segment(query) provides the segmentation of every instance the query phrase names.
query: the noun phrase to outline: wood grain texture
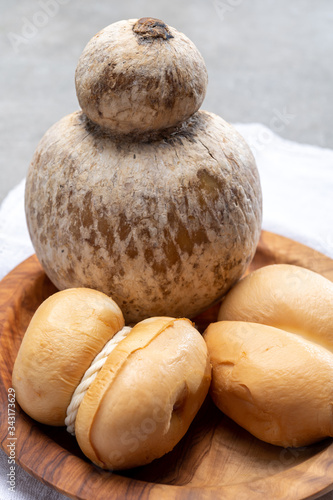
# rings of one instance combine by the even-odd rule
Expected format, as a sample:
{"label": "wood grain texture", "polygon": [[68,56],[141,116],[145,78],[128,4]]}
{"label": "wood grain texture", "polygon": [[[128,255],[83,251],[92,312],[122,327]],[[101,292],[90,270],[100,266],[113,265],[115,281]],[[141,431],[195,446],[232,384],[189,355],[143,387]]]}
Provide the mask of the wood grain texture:
{"label": "wood grain texture", "polygon": [[[83,456],[74,438],[62,428],[53,428],[36,423],[16,407],[16,460],[22,467],[45,483],[75,499],[90,500],[133,498],[144,500],[180,499],[222,499],[253,500],[262,498],[292,500],[317,497],[333,488],[333,440],[328,439],[314,445],[297,449],[283,449],[259,441],[222,414],[213,404],[208,397],[186,435],[173,451],[149,465],[121,473],[115,473],[104,471],[93,465]],[[23,335],[32,315],[40,303],[56,290],[45,275],[36,257],[32,256],[4,278],[0,285],[0,438],[2,448],[8,453],[7,392],[11,384],[12,367]],[[251,270],[273,263],[291,263],[317,271],[333,281],[333,260],[309,248],[275,234],[263,232],[255,257],[250,266]],[[217,305],[195,320],[202,331],[210,321],[216,321]]]}

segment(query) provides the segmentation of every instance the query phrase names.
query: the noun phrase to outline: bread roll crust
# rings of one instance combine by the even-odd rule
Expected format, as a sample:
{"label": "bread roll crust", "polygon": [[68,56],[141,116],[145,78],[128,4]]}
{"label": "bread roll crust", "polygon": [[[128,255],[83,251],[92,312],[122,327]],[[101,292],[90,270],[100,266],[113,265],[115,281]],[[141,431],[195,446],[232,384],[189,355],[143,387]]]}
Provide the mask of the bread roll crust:
{"label": "bread roll crust", "polygon": [[148,463],[170,451],[184,435],[205,398],[209,388],[211,369],[206,345],[200,334],[188,320],[167,318],[151,318],[136,325],[127,337],[116,348],[108,358],[100,373],[90,387],[79,408],[75,429],[77,440],[84,453],[95,463],[101,467],[111,469],[124,469]]}
{"label": "bread roll crust", "polygon": [[13,368],[12,383],[15,390],[17,399],[23,410],[36,420],[44,424],[60,426],[64,425],[67,407],[76,388],[85,372],[95,357],[109,340],[124,326],[124,319],[121,310],[113,300],[102,293],[91,289],[79,288],[65,290],[52,295],[42,303],[35,313],[24,336]]}
{"label": "bread roll crust", "polygon": [[216,405],[227,415],[258,438],[272,444],[287,447],[305,446],[329,436],[333,436],[333,356],[331,352],[320,345],[305,339],[300,336],[272,327],[260,324],[229,321],[222,321],[210,325],[204,334],[213,367],[211,394]]}

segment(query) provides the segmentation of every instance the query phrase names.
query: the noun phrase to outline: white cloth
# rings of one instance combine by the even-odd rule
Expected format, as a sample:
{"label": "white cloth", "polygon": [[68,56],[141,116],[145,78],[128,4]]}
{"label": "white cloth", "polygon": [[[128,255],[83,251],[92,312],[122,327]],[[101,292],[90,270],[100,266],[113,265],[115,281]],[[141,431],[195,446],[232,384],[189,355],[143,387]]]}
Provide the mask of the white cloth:
{"label": "white cloth", "polygon": [[[282,139],[261,124],[236,124],[235,126],[251,146],[255,156],[260,174],[263,193],[263,229],[278,233],[307,245],[333,258],[333,151],[313,146],[298,144]],[[31,244],[26,226],[24,212],[24,180],[10,192],[0,207],[0,279],[19,263],[34,252]],[[16,489],[15,493],[8,492],[6,481],[8,470],[7,458],[1,450],[0,457],[0,499],[5,500],[27,500],[47,498],[53,500],[59,500],[66,497],[50,489],[17,467]],[[322,499],[333,500],[333,492],[323,495]]]}
{"label": "white cloth", "polygon": [[309,246],[333,258],[333,150],[295,143],[281,138],[266,127],[259,124],[237,124],[236,127],[250,145],[256,159],[261,179],[263,195],[263,229],[283,235]]}

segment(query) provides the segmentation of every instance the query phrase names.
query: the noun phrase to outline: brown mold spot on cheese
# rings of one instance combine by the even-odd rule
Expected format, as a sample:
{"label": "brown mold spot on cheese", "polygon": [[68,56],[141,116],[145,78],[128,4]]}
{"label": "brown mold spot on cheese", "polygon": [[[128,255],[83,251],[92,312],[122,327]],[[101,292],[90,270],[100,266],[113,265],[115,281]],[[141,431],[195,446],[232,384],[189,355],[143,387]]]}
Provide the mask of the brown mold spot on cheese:
{"label": "brown mold spot on cheese", "polygon": [[142,228],[137,222],[136,224],[137,226],[139,231],[138,236],[139,240],[148,241],[149,241],[151,237],[151,233],[150,232],[149,227],[143,226]]}
{"label": "brown mold spot on cheese", "polygon": [[114,227],[110,224],[110,220],[105,210],[101,209],[97,215],[97,228],[101,236],[105,240],[106,244],[107,251],[111,254],[113,250],[114,242],[115,244]]}
{"label": "brown mold spot on cheese", "polygon": [[214,174],[211,174],[207,169],[203,168],[197,171],[197,177],[199,181],[198,189],[206,195],[209,200],[213,200],[215,202],[223,195],[226,188],[226,180]]}
{"label": "brown mold spot on cheese", "polygon": [[160,78],[155,77],[149,78],[151,79],[146,80],[146,88],[145,86],[146,91],[148,91],[157,90],[160,84]]}
{"label": "brown mold spot on cheese", "polygon": [[169,267],[173,266],[179,262],[179,251],[176,246],[172,239],[170,232],[168,228],[164,228],[163,230],[164,238],[163,242],[162,247],[165,257],[166,262]]}
{"label": "brown mold spot on cheese", "polygon": [[42,212],[38,210],[36,218],[37,222],[37,228],[42,228],[44,219],[44,216]]}
{"label": "brown mold spot on cheese", "polygon": [[126,213],[121,213],[119,217],[119,221],[117,231],[119,235],[120,240],[122,241],[126,240],[129,235],[131,232],[132,228],[125,214]]}
{"label": "brown mold spot on cheese", "polygon": [[195,242],[192,238],[189,232],[184,224],[180,221],[179,222],[179,227],[176,236],[175,240],[179,247],[181,251],[187,253],[190,257],[193,253],[193,250]]}
{"label": "brown mold spot on cheese", "polygon": [[83,199],[83,204],[81,210],[78,210],[78,215],[80,216],[80,220],[83,227],[88,228],[92,227],[94,222],[93,208],[92,195],[92,191],[88,191],[85,195]]}
{"label": "brown mold spot on cheese", "polygon": [[134,259],[138,256],[138,250],[134,240],[133,236],[132,236],[126,248],[125,252],[128,257],[133,260]]}
{"label": "brown mold spot on cheese", "polygon": [[152,248],[149,247],[144,250],[144,256],[145,260],[148,265],[151,265],[154,259],[154,253],[152,249]]}
{"label": "brown mold spot on cheese", "polygon": [[68,279],[70,283],[71,281],[75,280],[75,271],[72,266],[69,266],[66,270],[67,279]]}
{"label": "brown mold spot on cheese", "polygon": [[85,238],[85,242],[86,241],[93,247],[96,252],[103,247],[96,242],[98,241],[98,237],[96,232],[93,228],[90,232],[89,236]]}
{"label": "brown mold spot on cheese", "polygon": [[192,232],[192,239],[195,244],[199,245],[203,245],[209,243],[209,240],[206,232],[204,228],[202,228]]}
{"label": "brown mold spot on cheese", "polygon": [[74,241],[80,241],[81,239],[81,223],[79,217],[75,217],[75,216],[78,212],[77,210],[73,210],[72,215],[69,220],[70,221],[69,228],[69,233]]}

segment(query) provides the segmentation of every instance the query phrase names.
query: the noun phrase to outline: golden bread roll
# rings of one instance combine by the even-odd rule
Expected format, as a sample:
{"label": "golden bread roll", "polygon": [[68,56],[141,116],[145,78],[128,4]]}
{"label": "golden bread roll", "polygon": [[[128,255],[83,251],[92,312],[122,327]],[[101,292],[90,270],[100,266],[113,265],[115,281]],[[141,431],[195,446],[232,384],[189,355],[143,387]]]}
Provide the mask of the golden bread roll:
{"label": "golden bread roll", "polygon": [[184,435],[206,396],[209,388],[211,370],[206,346],[202,337],[189,320],[166,318],[151,318],[137,324],[128,335],[109,356],[100,373],[90,387],[79,408],[75,429],[78,442],[82,450],[93,462],[102,467],[114,469],[134,467],[148,463],[170,451]]}
{"label": "golden bread roll", "polygon": [[218,321],[246,321],[265,324],[295,333],[326,346],[333,350],[333,283],[317,273],[297,266],[285,264],[276,264],[261,268],[253,272],[238,282],[226,296],[222,303],[218,316]]}
{"label": "golden bread roll", "polygon": [[71,400],[72,395],[84,374],[97,354],[103,347],[124,325],[124,319],[121,311],[117,304],[103,293],[91,289],[79,288],[65,290],[54,294],[42,303],[35,313],[25,334],[14,365],[12,376],[12,383],[15,390],[17,399],[23,410],[36,420],[45,424],[63,426],[65,420],[67,408]]}
{"label": "golden bread roll", "polygon": [[222,321],[210,325],[204,334],[212,364],[212,376],[211,393],[213,401],[228,416],[255,436],[269,443],[285,447],[305,446],[329,436],[333,436],[333,353],[321,345],[289,332],[269,326],[259,324],[231,321]]}
{"label": "golden bread roll", "polygon": [[43,423],[51,425],[66,425],[69,432],[75,431],[78,442],[83,451],[95,464],[107,469],[122,469],[146,464],[173,449],[185,433],[208,393],[211,377],[211,368],[206,344],[202,337],[189,320],[160,317],[146,319],[131,329],[124,326],[124,319],[118,306],[103,293],[88,289],[71,289],[54,294],[39,307],[32,319],[23,340],[14,365],[12,380],[18,403],[30,416]]}

